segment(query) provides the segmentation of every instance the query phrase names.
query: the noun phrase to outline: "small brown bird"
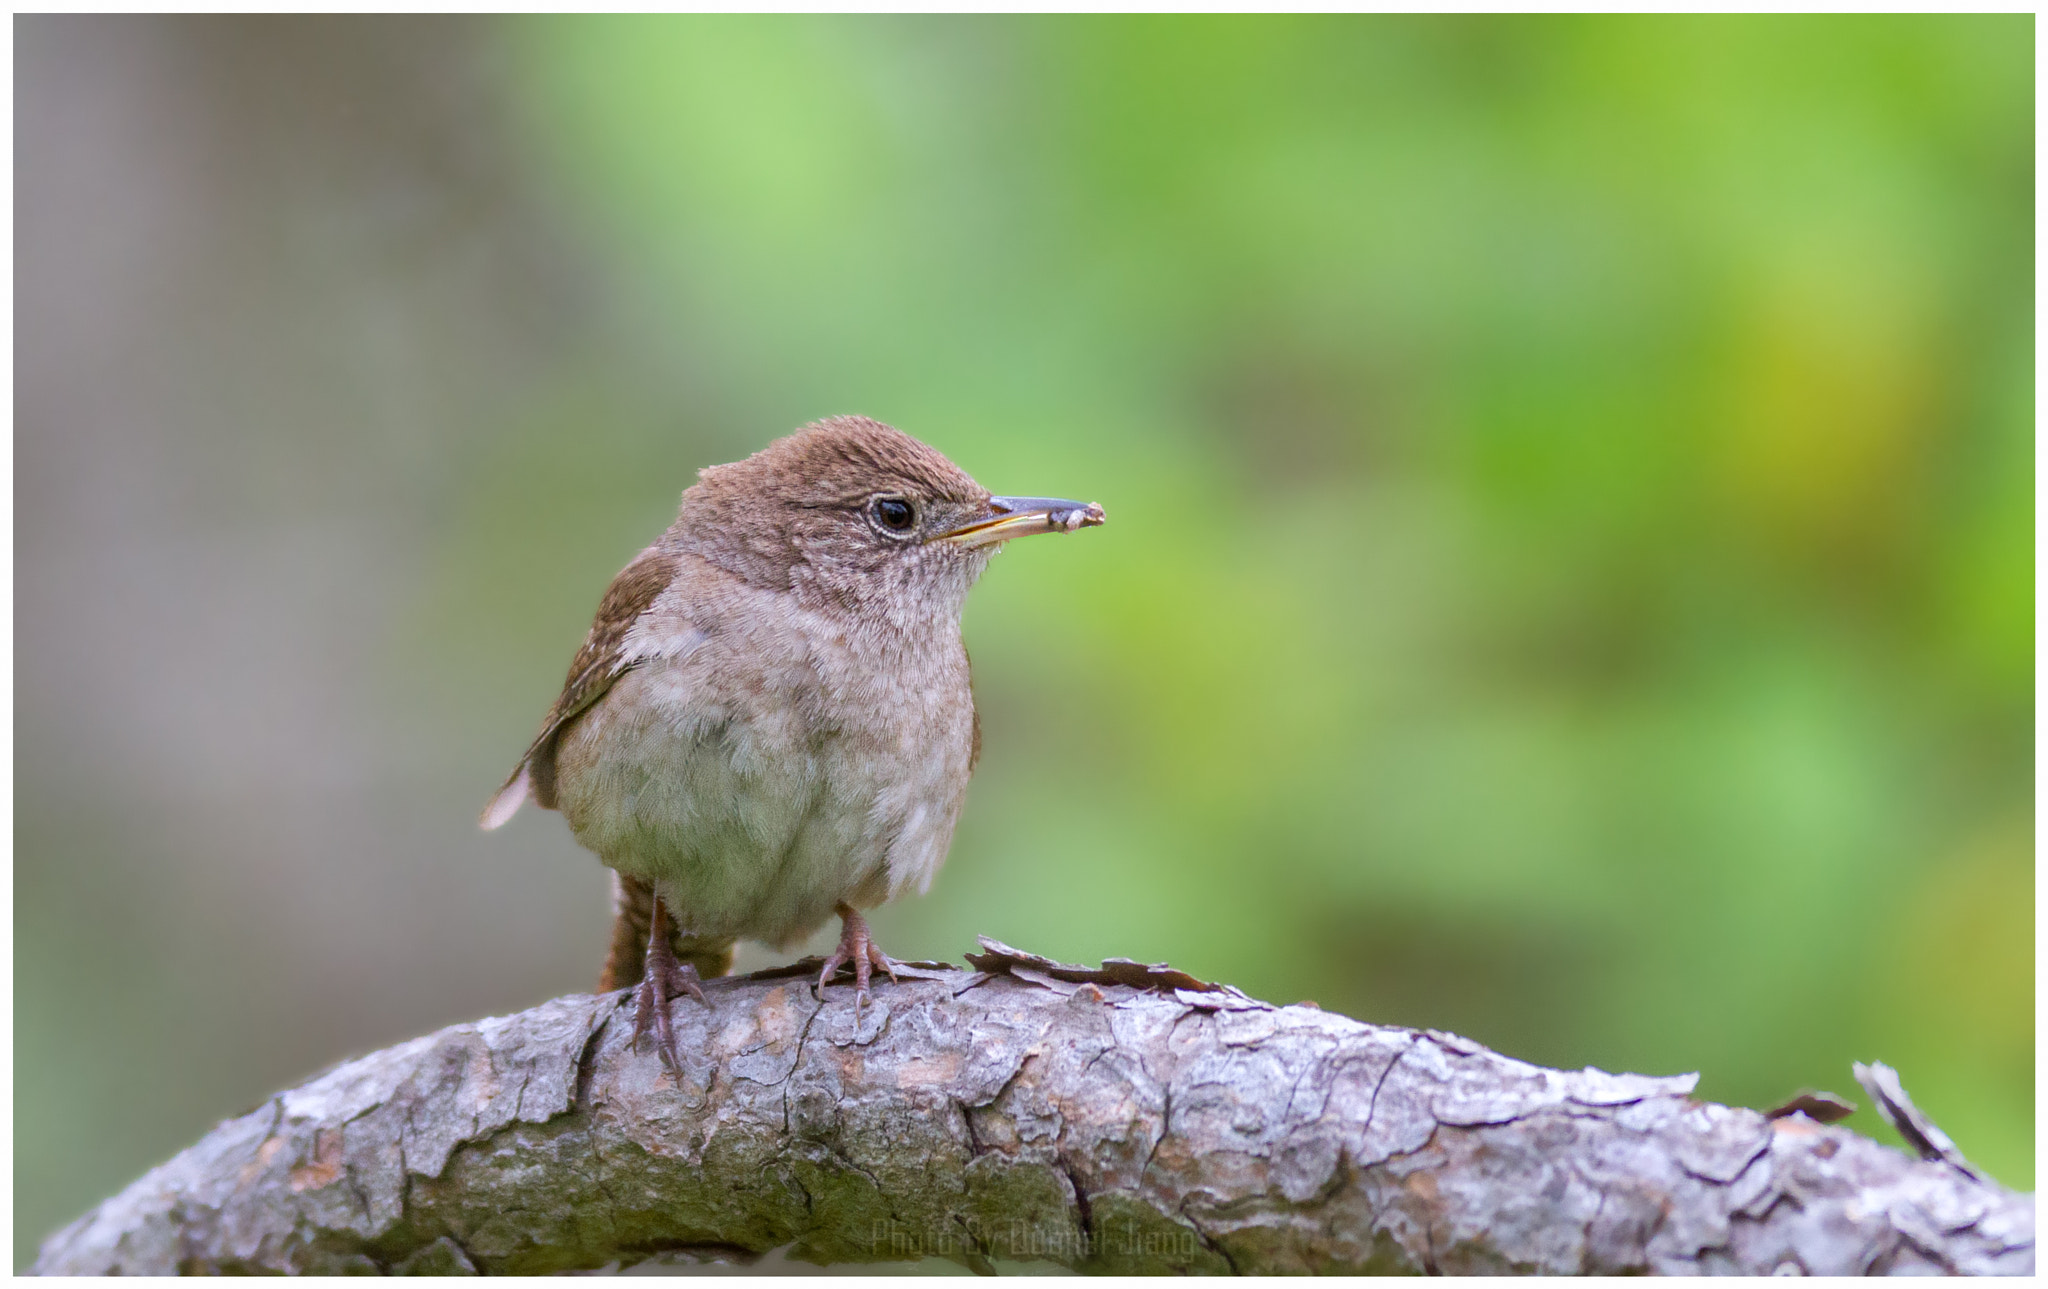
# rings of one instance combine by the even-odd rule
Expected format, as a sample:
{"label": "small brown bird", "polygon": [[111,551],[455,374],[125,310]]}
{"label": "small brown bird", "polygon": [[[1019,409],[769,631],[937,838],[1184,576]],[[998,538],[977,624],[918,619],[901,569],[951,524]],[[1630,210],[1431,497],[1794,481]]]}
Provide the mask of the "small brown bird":
{"label": "small brown bird", "polygon": [[880,422],[845,415],[814,423],[740,462],[707,468],[683,495],[676,521],[613,580],[539,734],[481,816],[486,830],[503,825],[526,799],[563,812],[579,842],[614,870],[615,923],[601,990],[637,984],[635,1039],[653,1026],[663,1058],[676,1065],[669,1003],[682,992],[704,1001],[698,980],[729,971],[734,940],[745,937],[786,948],[838,913],[843,936],[818,978],[820,990],[848,962],[864,998],[873,967],[895,974],[859,911],[928,885],[945,857],[979,751],[979,726],[959,624],[966,594],[1004,540],[1103,524],[1101,506],[1056,499],[993,496],[936,450]]}

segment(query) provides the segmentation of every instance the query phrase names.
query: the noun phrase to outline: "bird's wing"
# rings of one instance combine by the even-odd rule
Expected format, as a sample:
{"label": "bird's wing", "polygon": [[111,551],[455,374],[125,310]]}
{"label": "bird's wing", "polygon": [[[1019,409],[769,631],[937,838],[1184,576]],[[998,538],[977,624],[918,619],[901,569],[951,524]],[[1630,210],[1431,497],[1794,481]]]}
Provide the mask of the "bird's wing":
{"label": "bird's wing", "polygon": [[586,639],[571,664],[564,687],[544,720],[539,734],[520,759],[509,778],[487,804],[480,821],[484,829],[494,829],[506,822],[529,795],[543,808],[555,808],[555,750],[558,737],[569,724],[604,696],[617,679],[645,656],[631,647],[632,630],[675,576],[675,555],[651,547],[622,570],[607,589]]}

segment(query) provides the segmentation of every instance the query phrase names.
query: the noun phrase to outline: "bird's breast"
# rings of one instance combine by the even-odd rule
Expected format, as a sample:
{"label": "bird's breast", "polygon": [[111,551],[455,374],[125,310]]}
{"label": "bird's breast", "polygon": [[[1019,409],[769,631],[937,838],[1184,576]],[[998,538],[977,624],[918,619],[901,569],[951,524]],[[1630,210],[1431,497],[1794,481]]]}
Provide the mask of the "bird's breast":
{"label": "bird's breast", "polygon": [[627,672],[564,736],[557,754],[559,800],[578,839],[614,868],[657,883],[690,930],[784,943],[814,930],[841,901],[868,908],[913,888],[925,890],[945,857],[964,797],[971,756],[973,709],[962,655],[958,666],[863,665],[856,651],[839,640],[806,650],[734,650],[717,635],[683,658],[655,660]]}

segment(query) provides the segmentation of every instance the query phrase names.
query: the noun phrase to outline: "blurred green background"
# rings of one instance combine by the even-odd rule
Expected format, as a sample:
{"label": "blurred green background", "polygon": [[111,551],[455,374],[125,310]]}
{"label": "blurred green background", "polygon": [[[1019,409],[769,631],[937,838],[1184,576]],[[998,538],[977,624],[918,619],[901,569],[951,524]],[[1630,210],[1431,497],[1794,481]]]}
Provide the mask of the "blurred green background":
{"label": "blurred green background", "polygon": [[931,441],[995,490],[1100,499],[1112,525],[1072,540],[1023,543],[994,564],[967,611],[987,751],[937,888],[875,919],[893,954],[956,958],[978,932],[1070,960],[1130,955],[1373,1020],[1456,1030],[1538,1063],[1702,1074],[1702,1096],[1764,1106],[1808,1084],[1853,1095],[1850,1061],[1884,1059],[1967,1153],[2009,1185],[2033,1187],[2033,18],[640,19],[507,20],[19,18],[16,30],[16,476],[15,1253],[264,1094],[355,1052],[593,984],[607,923],[604,875],[548,813],[484,837],[472,820],[538,722],[610,576],[665,524],[692,474],[826,413],[862,411]]}

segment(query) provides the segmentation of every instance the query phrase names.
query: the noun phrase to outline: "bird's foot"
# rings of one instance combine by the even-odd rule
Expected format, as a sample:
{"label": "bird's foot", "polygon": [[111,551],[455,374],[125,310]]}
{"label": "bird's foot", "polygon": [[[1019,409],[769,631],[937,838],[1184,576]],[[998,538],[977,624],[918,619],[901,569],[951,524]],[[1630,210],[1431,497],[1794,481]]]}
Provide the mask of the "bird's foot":
{"label": "bird's foot", "polygon": [[854,967],[856,988],[856,1007],[868,1000],[868,988],[873,968],[880,968],[894,982],[898,982],[894,963],[875,943],[864,917],[850,906],[842,903],[836,907],[842,919],[842,935],[838,946],[827,959],[817,983],[817,991],[821,999],[825,987],[841,967],[850,963]]}
{"label": "bird's foot", "polygon": [[650,1028],[654,1030],[658,1054],[669,1068],[680,1076],[681,1066],[677,1051],[670,1009],[674,999],[686,994],[708,1007],[709,1003],[701,987],[699,974],[693,965],[678,961],[669,940],[662,907],[657,899],[645,960],[643,979],[635,990],[636,1008],[632,1041],[636,1044]]}

